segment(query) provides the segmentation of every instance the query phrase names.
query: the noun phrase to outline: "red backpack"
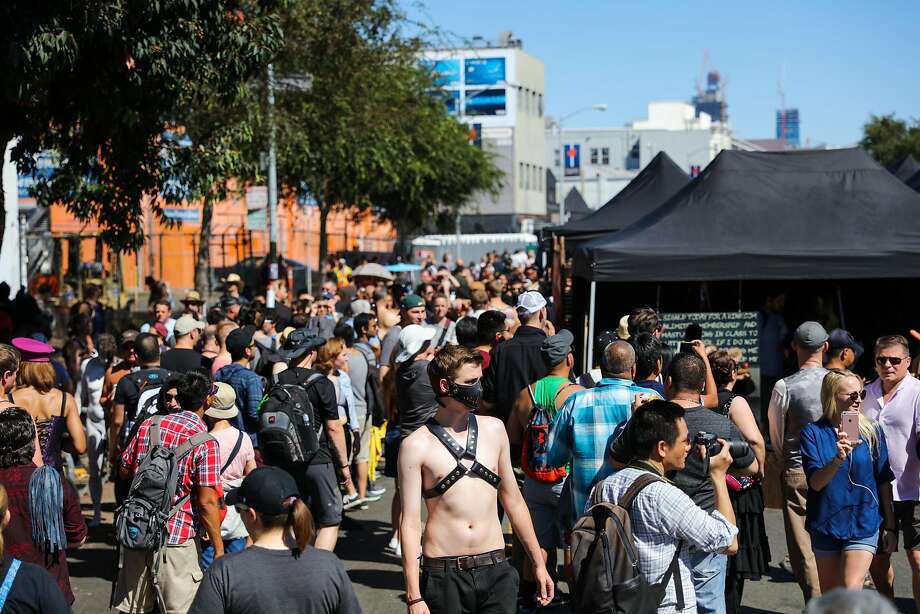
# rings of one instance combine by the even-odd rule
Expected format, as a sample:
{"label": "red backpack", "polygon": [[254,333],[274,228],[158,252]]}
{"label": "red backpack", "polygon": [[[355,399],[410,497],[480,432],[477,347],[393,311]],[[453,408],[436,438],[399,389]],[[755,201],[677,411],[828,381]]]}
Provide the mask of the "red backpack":
{"label": "red backpack", "polygon": [[[567,474],[564,467],[552,467],[548,465],[548,434],[552,422],[551,415],[551,410],[537,403],[535,397],[533,387],[527,386],[533,405],[529,420],[524,430],[522,442],[522,452],[521,467],[526,475],[537,481],[546,483],[555,484],[563,480]],[[557,392],[556,396],[564,389],[569,386],[561,386]]]}

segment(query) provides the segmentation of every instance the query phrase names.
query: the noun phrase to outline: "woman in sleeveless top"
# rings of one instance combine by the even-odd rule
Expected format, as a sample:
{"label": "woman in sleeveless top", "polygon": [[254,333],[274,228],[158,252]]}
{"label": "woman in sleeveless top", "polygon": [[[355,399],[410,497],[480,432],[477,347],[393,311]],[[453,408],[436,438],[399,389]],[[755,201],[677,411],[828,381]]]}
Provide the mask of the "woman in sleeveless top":
{"label": "woman in sleeveless top", "polygon": [[7,395],[7,400],[25,408],[32,416],[35,421],[43,462],[58,469],[62,468],[61,445],[65,429],[70,436],[71,451],[79,456],[86,451],[86,437],[73,396],[55,388],[55,372],[50,363],[51,357],[55,350],[49,345],[27,338],[15,338],[12,343],[20,352],[22,361],[19,367],[16,388]]}
{"label": "woman in sleeveless top", "polygon": [[726,613],[732,614],[740,611],[744,582],[748,579],[756,581],[768,572],[768,566],[771,556],[763,517],[764,505],[761,484],[764,472],[765,446],[763,437],[747,401],[732,391],[737,379],[736,363],[727,351],[720,350],[709,354],[709,360],[718,390],[719,406],[715,410],[729,418],[738,428],[753,450],[760,467],[760,475],[754,477],[732,478],[729,484],[729,490],[737,520],[739,545],[738,553],[728,558],[725,592]]}

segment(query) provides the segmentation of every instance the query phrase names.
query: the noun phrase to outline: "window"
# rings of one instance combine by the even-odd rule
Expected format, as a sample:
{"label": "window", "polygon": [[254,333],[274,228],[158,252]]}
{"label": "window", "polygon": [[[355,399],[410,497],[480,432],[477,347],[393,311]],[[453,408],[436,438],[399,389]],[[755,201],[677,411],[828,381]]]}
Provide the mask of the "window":
{"label": "window", "polygon": [[538,168],[538,188],[541,192],[544,190],[545,176],[545,170],[542,166]]}
{"label": "window", "polygon": [[531,98],[531,110],[536,116],[537,112],[537,94],[534,90],[530,92]]}
{"label": "window", "polygon": [[519,162],[519,188],[523,189],[524,187],[524,164],[521,162]]}
{"label": "window", "polygon": [[532,168],[532,179],[531,186],[533,190],[538,190],[538,174],[536,164]]}
{"label": "window", "polygon": [[555,147],[554,152],[554,166],[558,168],[561,164],[561,160],[560,149]]}
{"label": "window", "polygon": [[543,117],[543,94],[539,93],[537,98],[538,102],[538,109],[537,109],[539,117]]}
{"label": "window", "polygon": [[590,162],[593,166],[598,164],[598,149],[596,148],[591,148],[590,151]]}
{"label": "window", "polygon": [[525,163],[524,189],[529,191],[530,187],[530,165]]}
{"label": "window", "polygon": [[609,147],[603,147],[601,150],[602,165],[609,165],[610,161],[610,151]]}

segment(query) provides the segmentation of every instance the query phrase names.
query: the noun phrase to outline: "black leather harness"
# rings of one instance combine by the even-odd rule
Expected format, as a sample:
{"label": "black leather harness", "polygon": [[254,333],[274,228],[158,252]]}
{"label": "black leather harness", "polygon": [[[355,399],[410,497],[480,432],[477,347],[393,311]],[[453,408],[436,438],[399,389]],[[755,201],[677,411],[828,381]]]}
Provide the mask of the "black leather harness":
{"label": "black leather harness", "polygon": [[[426,426],[441,442],[456,460],[458,464],[454,469],[431,488],[423,492],[423,498],[431,498],[443,495],[452,485],[468,474],[478,476],[497,489],[502,478],[475,460],[478,432],[475,414],[469,414],[468,430],[466,448],[461,447],[459,443],[445,431],[444,427],[432,418],[426,422]],[[472,465],[468,468],[461,463],[463,459],[472,460]]]}

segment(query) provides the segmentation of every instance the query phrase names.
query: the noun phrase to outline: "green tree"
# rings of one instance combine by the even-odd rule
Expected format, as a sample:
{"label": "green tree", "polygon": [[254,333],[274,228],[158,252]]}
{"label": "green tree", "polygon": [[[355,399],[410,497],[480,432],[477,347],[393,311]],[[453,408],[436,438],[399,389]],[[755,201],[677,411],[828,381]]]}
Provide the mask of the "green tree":
{"label": "green tree", "polygon": [[275,65],[280,75],[312,74],[314,86],[310,92],[279,91],[277,108],[279,183],[289,192],[301,192],[315,200],[320,212],[320,259],[324,259],[328,250],[327,219],[330,212],[347,206],[370,207],[395,222],[402,233],[447,215],[478,189],[497,190],[500,176],[487,154],[469,144],[466,128],[447,115],[444,105],[432,96],[433,82],[417,63],[423,40],[405,34],[406,21],[393,0],[322,0],[292,5],[284,16],[285,46]]}
{"label": "green tree", "polygon": [[865,148],[880,164],[887,165],[900,160],[909,155],[920,160],[920,120],[915,119],[910,122],[896,118],[894,114],[879,116],[871,115],[869,121],[863,127],[864,135],[860,142],[861,147]]}
{"label": "green tree", "polygon": [[163,216],[156,197],[167,178],[162,133],[181,119],[181,107],[206,96],[232,101],[245,81],[259,71],[282,43],[276,7],[281,0],[102,0],[90,2],[6,0],[0,4],[0,101],[0,144],[18,138],[13,159],[30,171],[38,152],[55,151],[58,167],[51,177],[40,180],[34,192],[43,205],[61,202],[80,219],[98,222],[103,240],[116,249],[134,249],[143,243],[142,202],[150,198],[155,215]]}

